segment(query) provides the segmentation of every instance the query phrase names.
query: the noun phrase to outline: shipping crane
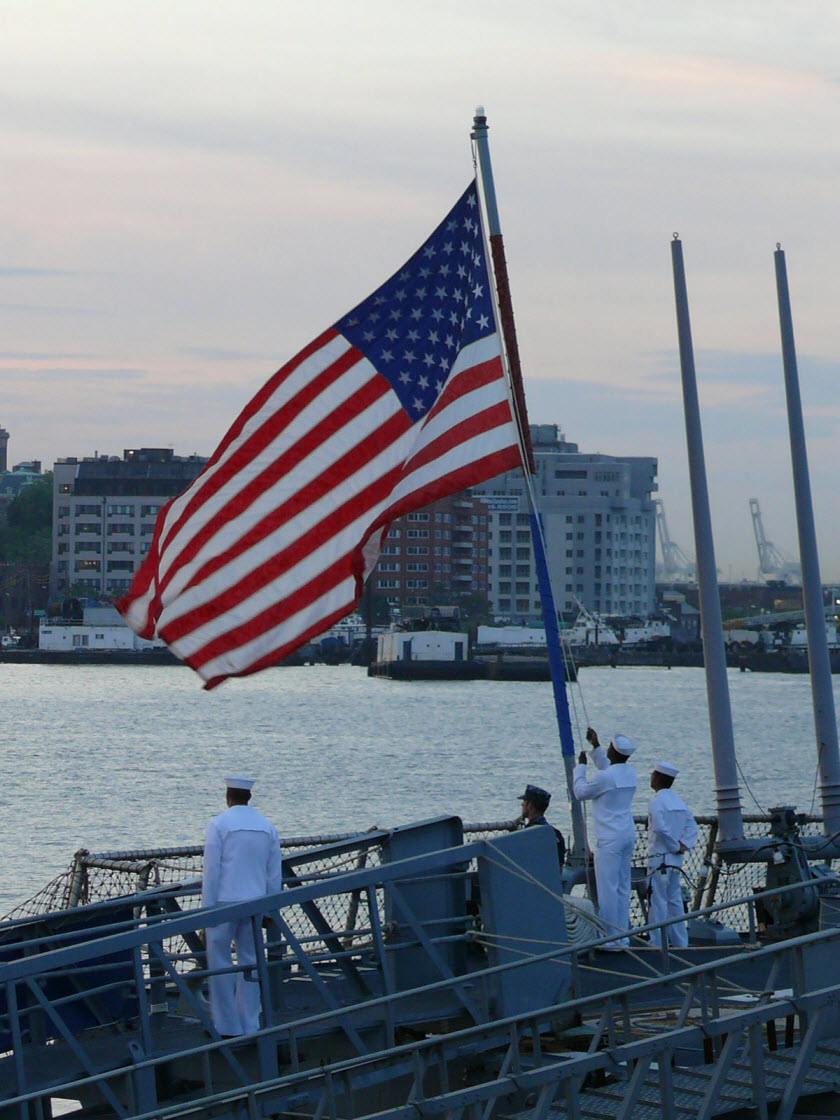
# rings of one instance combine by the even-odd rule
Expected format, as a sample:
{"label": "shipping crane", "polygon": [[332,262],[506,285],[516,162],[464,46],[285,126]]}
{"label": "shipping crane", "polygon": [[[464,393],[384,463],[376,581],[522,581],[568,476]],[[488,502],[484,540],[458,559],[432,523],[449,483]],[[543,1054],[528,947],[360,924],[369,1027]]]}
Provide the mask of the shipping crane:
{"label": "shipping crane", "polygon": [[663,501],[655,498],[656,521],[659,535],[660,547],[662,558],[662,578],[665,583],[677,579],[692,580],[696,579],[696,568],[694,562],[689,560],[678,544],[671,539],[668,529]]}
{"label": "shipping crane", "polygon": [[799,564],[787,560],[770,540],[766,539],[758,498],[750,498],[749,503],[759,560],[758,580],[777,580],[796,585],[801,582],[801,569]]}

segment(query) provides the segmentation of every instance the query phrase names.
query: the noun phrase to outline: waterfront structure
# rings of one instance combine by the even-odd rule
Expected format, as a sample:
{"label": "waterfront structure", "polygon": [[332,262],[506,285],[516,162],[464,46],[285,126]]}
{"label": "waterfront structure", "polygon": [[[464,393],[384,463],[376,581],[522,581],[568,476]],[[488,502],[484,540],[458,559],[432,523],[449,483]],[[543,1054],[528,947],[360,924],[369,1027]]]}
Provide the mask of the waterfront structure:
{"label": "waterfront structure", "polygon": [[394,521],[384,542],[372,580],[374,591],[387,597],[392,609],[421,608],[432,605],[456,603],[462,596],[472,594],[487,595],[489,590],[489,544],[488,540],[489,510],[484,500],[467,492],[461,492],[437,501]]}
{"label": "waterfront structure", "polygon": [[[652,495],[656,490],[657,459],[650,457],[620,457],[580,452],[577,444],[568,442],[555,424],[530,425],[536,468],[533,480],[544,525],[548,563],[557,609],[571,621],[581,606],[600,615],[649,615],[655,608],[655,507]],[[490,529],[489,596],[495,615],[526,622],[539,621],[542,615],[531,537],[525,482],[520,471],[512,471],[473,488],[473,494],[482,496],[489,507]]]}
{"label": "waterfront structure", "polygon": [[53,473],[53,548],[51,572],[51,594],[58,597],[73,588],[87,588],[91,597],[114,598],[125,592],[150,546],[158,513],[168,499],[182,492],[201,470],[207,459],[196,455],[178,456],[169,448],[126,449],[121,456],[96,456],[82,459],[66,458],[55,462]]}

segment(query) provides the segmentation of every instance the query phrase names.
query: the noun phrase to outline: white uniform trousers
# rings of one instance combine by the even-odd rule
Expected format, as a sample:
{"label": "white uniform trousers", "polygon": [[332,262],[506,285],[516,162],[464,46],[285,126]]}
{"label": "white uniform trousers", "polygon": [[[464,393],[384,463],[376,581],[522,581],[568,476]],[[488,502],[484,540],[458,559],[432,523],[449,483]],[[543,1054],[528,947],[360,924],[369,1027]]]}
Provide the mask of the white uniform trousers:
{"label": "white uniform trousers", "polygon": [[[259,1030],[260,990],[255,971],[249,981],[241,972],[209,977],[210,1001],[213,1022],[216,1029],[221,1035],[238,1035]],[[222,924],[206,929],[206,940],[208,967],[211,970],[232,967],[232,943],[236,948],[237,963],[240,968],[256,966],[256,951],[252,922],[247,920]]]}
{"label": "white uniform trousers", "polygon": [[[677,867],[668,867],[664,874],[658,869],[649,873],[650,894],[649,899],[648,922],[655,923],[682,916],[685,912],[681,888],[681,870]],[[684,920],[667,927],[668,944],[675,947],[686,947],[688,943],[687,924]],[[650,943],[661,948],[664,929],[650,930]]]}
{"label": "white uniform trousers", "polygon": [[[629,907],[631,880],[631,864],[635,841],[635,835],[624,838],[597,842],[593,854],[599,916],[605,924],[607,933],[627,930],[630,924]],[[604,944],[603,948],[614,949],[629,946],[629,937],[623,937]]]}

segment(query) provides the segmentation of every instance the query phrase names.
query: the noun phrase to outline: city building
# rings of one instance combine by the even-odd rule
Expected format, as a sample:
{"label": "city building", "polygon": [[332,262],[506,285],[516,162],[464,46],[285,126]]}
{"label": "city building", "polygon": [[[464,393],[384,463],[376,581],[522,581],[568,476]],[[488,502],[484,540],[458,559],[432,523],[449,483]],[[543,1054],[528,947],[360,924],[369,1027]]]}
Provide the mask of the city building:
{"label": "city building", "polygon": [[81,459],[69,458],[58,460],[53,468],[53,543],[51,595],[61,596],[71,589],[88,589],[90,597],[113,598],[125,592],[150,546],[158,512],[168,499],[182,492],[202,469],[207,459],[197,456],[176,456],[171,449],[143,448],[124,451],[123,456],[99,456]]}
{"label": "city building", "polygon": [[[567,441],[555,424],[530,425],[536,468],[533,482],[544,526],[548,564],[557,610],[571,620],[582,606],[601,615],[646,616],[655,610],[655,509],[652,494],[656,489],[657,459],[649,457],[621,457],[581,453],[576,444]],[[512,471],[473,488],[473,494],[484,497],[490,516],[490,603],[497,616],[517,621],[537,621],[542,615],[531,537],[529,508],[522,471]]]}
{"label": "city building", "polygon": [[7,507],[19,495],[24,488],[42,477],[40,461],[23,462],[16,464],[9,471],[8,464],[8,448],[10,433],[4,428],[0,426],[0,523],[4,523]]}
{"label": "city building", "polygon": [[463,492],[439,500],[392,523],[372,579],[374,591],[387,597],[392,609],[419,608],[432,605],[455,604],[461,596],[472,594],[489,595],[488,556],[489,511],[484,501]]}

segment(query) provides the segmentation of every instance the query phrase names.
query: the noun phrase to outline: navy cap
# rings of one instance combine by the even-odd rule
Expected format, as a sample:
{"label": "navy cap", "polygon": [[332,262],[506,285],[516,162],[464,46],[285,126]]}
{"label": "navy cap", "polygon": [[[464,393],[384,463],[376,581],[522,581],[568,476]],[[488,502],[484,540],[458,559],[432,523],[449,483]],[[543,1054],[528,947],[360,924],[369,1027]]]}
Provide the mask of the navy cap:
{"label": "navy cap", "polygon": [[528,784],[523,794],[518,796],[520,800],[527,800],[547,808],[550,803],[551,798],[551,794],[543,788]]}

